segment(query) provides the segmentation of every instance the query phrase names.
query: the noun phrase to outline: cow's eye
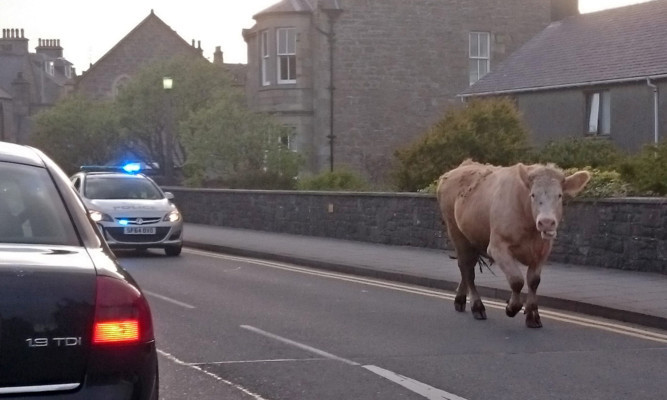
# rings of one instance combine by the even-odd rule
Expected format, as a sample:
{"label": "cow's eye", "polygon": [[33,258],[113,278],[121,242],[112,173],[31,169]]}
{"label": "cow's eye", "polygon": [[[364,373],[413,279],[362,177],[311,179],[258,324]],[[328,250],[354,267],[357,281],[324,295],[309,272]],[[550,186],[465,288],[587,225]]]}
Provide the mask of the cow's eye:
{"label": "cow's eye", "polygon": [[530,199],[535,199],[535,194],[533,193],[531,193],[530,197],[532,198]]}
{"label": "cow's eye", "polygon": [[564,196],[563,195],[559,193],[558,196],[559,200],[560,199]]}

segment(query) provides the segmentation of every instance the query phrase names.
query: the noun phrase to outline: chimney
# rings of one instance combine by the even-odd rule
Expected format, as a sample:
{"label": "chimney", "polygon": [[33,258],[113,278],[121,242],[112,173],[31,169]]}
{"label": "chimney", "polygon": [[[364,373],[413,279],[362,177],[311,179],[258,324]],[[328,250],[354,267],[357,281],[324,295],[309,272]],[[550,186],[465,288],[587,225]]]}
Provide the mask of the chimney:
{"label": "chimney", "polygon": [[551,21],[553,22],[558,21],[571,16],[579,14],[579,0],[551,0]]}
{"label": "chimney", "polygon": [[216,46],[215,50],[214,55],[213,63],[216,65],[222,65],[224,64],[223,57],[223,53],[221,50],[221,46]]}
{"label": "chimney", "polygon": [[38,41],[38,45],[35,49],[37,54],[43,54],[51,58],[63,58],[63,49],[60,45],[60,39],[43,39],[39,38]]}
{"label": "chimney", "polygon": [[4,54],[13,55],[23,55],[28,54],[28,39],[24,35],[24,29],[2,29],[2,39],[0,39],[0,53]]}

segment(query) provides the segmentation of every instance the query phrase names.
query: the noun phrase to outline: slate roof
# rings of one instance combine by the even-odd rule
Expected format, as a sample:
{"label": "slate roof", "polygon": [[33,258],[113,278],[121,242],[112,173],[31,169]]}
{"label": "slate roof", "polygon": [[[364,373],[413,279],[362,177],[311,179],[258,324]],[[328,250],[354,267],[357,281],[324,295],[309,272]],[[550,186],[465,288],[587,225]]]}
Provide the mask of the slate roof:
{"label": "slate roof", "polygon": [[507,93],[579,86],[646,79],[646,77],[667,78],[667,0],[654,0],[645,3],[574,16],[552,23],[480,80],[459,95],[463,96]]}
{"label": "slate roof", "polygon": [[270,14],[284,13],[305,12],[311,12],[315,10],[316,0],[283,0],[278,3],[254,15],[253,18],[255,19],[259,16]]}

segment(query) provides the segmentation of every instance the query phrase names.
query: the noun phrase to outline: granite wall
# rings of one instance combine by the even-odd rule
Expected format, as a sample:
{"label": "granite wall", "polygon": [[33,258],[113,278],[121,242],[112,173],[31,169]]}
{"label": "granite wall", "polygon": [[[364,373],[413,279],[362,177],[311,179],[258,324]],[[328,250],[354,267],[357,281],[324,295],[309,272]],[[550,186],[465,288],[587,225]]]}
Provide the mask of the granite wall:
{"label": "granite wall", "polygon": [[[175,202],[181,210],[186,222],[302,235],[319,236],[384,244],[446,249],[450,248],[434,195],[397,193],[356,193],[234,190],[168,188],[175,196]],[[667,273],[667,198],[631,198],[629,199],[574,200],[566,204],[564,217],[550,260],[560,262],[601,267]]]}

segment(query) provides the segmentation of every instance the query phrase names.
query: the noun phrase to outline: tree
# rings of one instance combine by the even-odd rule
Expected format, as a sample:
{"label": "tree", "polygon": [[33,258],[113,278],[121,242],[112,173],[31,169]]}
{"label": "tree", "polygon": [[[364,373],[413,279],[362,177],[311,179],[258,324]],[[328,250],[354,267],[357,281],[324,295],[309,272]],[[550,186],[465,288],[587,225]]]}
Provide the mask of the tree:
{"label": "tree", "polygon": [[[165,165],[165,129],[173,129],[174,151],[170,158],[180,166],[188,184],[199,185],[215,180],[220,184],[239,186],[262,186],[262,180],[267,184],[274,184],[283,177],[288,183],[298,172],[299,156],[281,146],[281,139],[291,135],[291,130],[280,125],[267,115],[252,112],[247,108],[243,94],[233,86],[231,78],[225,70],[203,59],[176,58],[170,61],[154,63],[141,70],[120,93],[117,100],[123,136],[126,142],[142,149],[152,161]],[[174,85],[168,93],[163,89],[162,82],[164,76],[172,77]]]}
{"label": "tree", "polygon": [[218,93],[210,106],[191,113],[189,118],[182,122],[179,129],[181,133],[180,138],[188,156],[185,171],[190,185],[199,185],[205,182],[213,182],[224,187],[235,187],[292,188],[301,163],[301,157],[287,148],[286,143],[292,134],[292,130],[275,122],[269,115],[249,111],[243,103],[243,97],[232,91],[223,91]]}
{"label": "tree", "polygon": [[42,149],[60,165],[67,173],[73,173],[78,170],[81,165],[92,164],[104,164],[112,157],[120,142],[120,137],[118,133],[118,119],[112,103],[103,101],[93,102],[81,96],[73,95],[58,102],[51,108],[37,114],[34,118],[34,124],[29,144]]}
{"label": "tree", "polygon": [[468,158],[478,161],[500,165],[509,165],[525,159],[529,149],[527,129],[523,125],[520,115],[513,101],[507,98],[472,100],[462,108],[456,108],[447,112],[444,118],[431,127],[421,138],[403,149],[399,149],[395,154],[399,163],[394,174],[399,190],[414,191],[427,187],[442,174]]}

